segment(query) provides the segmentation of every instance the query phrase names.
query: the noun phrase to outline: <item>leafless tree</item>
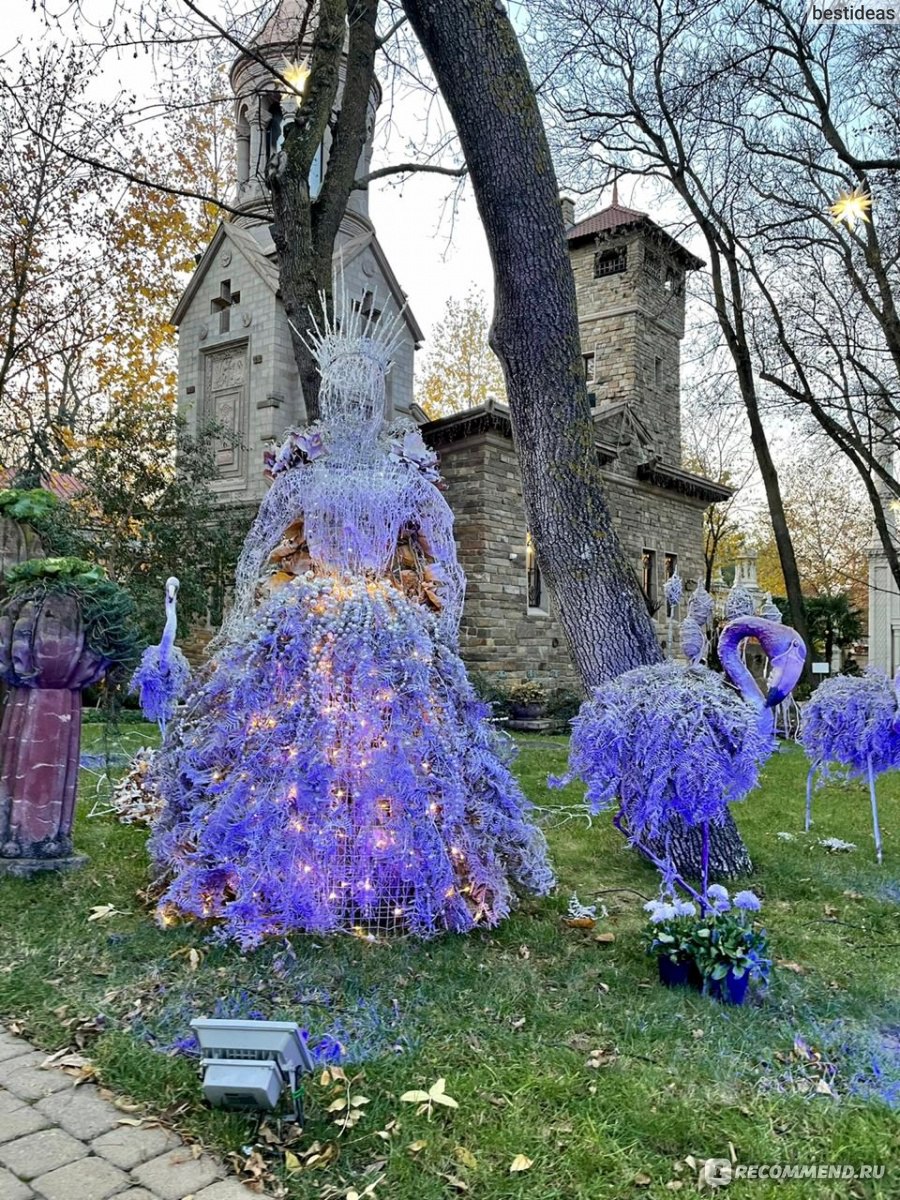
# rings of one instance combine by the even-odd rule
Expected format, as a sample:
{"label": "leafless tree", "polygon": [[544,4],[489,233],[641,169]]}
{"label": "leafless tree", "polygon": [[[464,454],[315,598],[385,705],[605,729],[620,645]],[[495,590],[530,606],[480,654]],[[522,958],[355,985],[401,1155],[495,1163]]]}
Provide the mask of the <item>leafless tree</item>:
{"label": "leafless tree", "polygon": [[[780,0],[637,0],[539,0],[542,33],[558,53],[543,56],[555,65],[545,87],[561,144],[586,181],[596,183],[599,174],[630,171],[665,181],[680,199],[685,219],[703,234],[708,254],[714,307],[732,358],[751,429],[792,609],[796,618],[800,580],[774,461],[765,436],[763,409],[774,402],[829,437],[856,468],[867,491],[881,540],[899,584],[898,563],[885,501],[898,492],[891,461],[898,439],[898,199],[895,176],[900,165],[896,97],[900,38],[895,27],[851,28],[808,22],[801,10]],[[874,218],[853,228],[835,222],[828,211],[840,193],[857,189],[874,197]]]}

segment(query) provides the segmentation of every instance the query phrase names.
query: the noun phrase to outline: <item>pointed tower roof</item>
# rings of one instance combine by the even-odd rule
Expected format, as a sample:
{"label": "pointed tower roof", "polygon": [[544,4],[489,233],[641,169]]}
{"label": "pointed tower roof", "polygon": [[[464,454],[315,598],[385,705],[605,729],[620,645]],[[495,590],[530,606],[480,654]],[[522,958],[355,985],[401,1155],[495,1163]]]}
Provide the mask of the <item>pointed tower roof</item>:
{"label": "pointed tower roof", "polygon": [[645,213],[619,204],[617,183],[614,183],[612,201],[608,206],[580,221],[567,230],[567,238],[570,244],[589,239],[603,240],[611,234],[632,227],[641,228],[664,243],[682,259],[687,269],[697,270],[704,265],[703,261],[690,252]]}
{"label": "pointed tower roof", "polygon": [[279,0],[246,39],[247,50],[241,50],[232,62],[229,75],[232,90],[237,94],[241,90],[245,71],[252,78],[258,77],[263,69],[248,51],[255,51],[265,60],[275,63],[282,58],[295,59],[299,61],[309,53],[312,43],[316,19],[315,0]]}
{"label": "pointed tower roof", "polygon": [[261,48],[272,45],[285,45],[301,38],[305,41],[309,40],[314,16],[313,10],[315,6],[310,0],[281,0],[251,39],[251,43],[254,47]]}

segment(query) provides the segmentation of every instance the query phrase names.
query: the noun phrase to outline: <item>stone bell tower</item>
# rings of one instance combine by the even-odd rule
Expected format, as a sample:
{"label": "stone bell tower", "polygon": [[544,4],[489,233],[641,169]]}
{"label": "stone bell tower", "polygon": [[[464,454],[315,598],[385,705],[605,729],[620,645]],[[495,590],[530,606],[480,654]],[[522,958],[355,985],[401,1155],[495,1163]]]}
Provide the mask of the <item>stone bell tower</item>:
{"label": "stone bell tower", "polygon": [[[259,232],[265,241],[272,213],[269,191],[265,181],[265,170],[270,157],[280,146],[285,122],[290,119],[294,98],[283,94],[282,86],[268,68],[273,67],[286,77],[307,63],[312,53],[315,7],[306,0],[282,0],[252,40],[252,48],[259,57],[246,53],[240,53],[231,66],[230,81],[235,98],[234,111],[237,145],[237,178],[233,204],[243,214],[234,220],[237,225]],[[371,226],[368,219],[368,189],[357,189],[352,192],[348,204],[345,233],[350,237]],[[367,139],[357,171],[357,178],[367,175],[372,154],[372,139],[376,114],[381,98],[381,86],[373,79],[367,119]],[[331,130],[327,132],[313,165],[310,177],[310,191],[313,199],[321,185],[331,145]],[[342,64],[336,106],[340,108],[345,71],[345,60]]]}
{"label": "stone bell tower", "polygon": [[[214,486],[226,504],[257,504],[266,490],[262,453],[290,427],[304,423],[306,413],[286,315],[281,300],[277,255],[271,234],[272,207],[264,172],[270,156],[278,150],[291,102],[269,67],[285,74],[304,63],[311,51],[313,34],[309,15],[316,7],[301,0],[280,0],[250,43],[257,56],[243,51],[231,67],[237,146],[237,177],[232,201],[239,214],[223,221],[204,253],[172,319],[179,331],[178,368],[179,408],[191,432],[211,423],[221,432],[216,447],[219,478]],[[405,329],[387,380],[387,416],[408,414],[413,400],[413,354],[423,337],[369,219],[367,189],[353,190],[335,242],[335,265],[343,270],[346,291],[379,320],[391,321],[404,309]],[[380,87],[374,82],[369,101],[369,136],[359,162],[357,179],[367,174]],[[313,196],[327,170],[331,136],[327,132],[310,177]]]}
{"label": "stone bell tower", "polygon": [[672,465],[681,463],[680,350],[685,331],[685,275],[704,264],[644,213],[620,205],[615,187],[611,204],[566,230],[575,280],[587,387],[596,415],[624,403],[649,434],[661,458]]}

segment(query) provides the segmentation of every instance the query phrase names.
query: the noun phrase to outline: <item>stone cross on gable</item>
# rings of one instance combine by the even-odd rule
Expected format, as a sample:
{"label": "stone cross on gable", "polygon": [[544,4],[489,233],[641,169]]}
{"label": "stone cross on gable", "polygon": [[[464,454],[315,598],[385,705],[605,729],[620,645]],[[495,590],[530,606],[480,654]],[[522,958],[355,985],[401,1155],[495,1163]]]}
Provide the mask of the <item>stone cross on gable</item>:
{"label": "stone cross on gable", "polygon": [[229,278],[221,283],[219,296],[210,301],[210,313],[219,313],[219,333],[229,332],[231,327],[231,308],[239,305],[241,296],[240,291],[231,292],[231,282]]}

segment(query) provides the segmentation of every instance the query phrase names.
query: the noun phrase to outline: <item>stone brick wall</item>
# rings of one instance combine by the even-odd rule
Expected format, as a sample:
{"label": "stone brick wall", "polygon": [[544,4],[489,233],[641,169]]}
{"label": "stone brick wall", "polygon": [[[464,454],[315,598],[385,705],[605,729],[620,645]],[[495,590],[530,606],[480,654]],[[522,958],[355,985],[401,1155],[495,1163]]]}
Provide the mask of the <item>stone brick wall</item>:
{"label": "stone brick wall", "polygon": [[534,678],[551,690],[557,686],[579,690],[578,680],[567,651],[565,637],[551,597],[546,614],[529,613],[527,605],[526,554],[526,526],[519,469],[511,439],[487,432],[441,448],[441,470],[447,486],[446,497],[455,514],[455,530],[459,559],[467,577],[466,601],[461,629],[461,653],[469,669],[490,677],[493,682],[505,687],[524,678]]}
{"label": "stone brick wall", "polygon": [[[194,295],[180,319],[178,353],[179,409],[193,432],[206,420],[215,420],[228,431],[219,448],[220,478],[214,486],[226,503],[251,501],[258,504],[266,490],[262,458],[267,443],[280,440],[287,428],[304,423],[306,415],[286,316],[277,292],[277,271],[255,238],[269,236],[262,226],[257,231],[237,230],[234,238],[218,233]],[[348,297],[359,297],[371,291],[384,322],[392,322],[400,311],[385,279],[374,244],[353,250],[343,269]],[[412,404],[415,344],[412,331],[405,327],[387,383],[387,414],[407,415]],[[230,309],[230,330],[220,333],[218,313],[211,310],[226,279],[232,294],[240,291],[240,304]],[[222,358],[234,360],[228,371],[242,378],[225,392],[211,388],[211,371],[221,374]],[[365,236],[367,231],[355,218],[348,217],[341,236]]]}
{"label": "stone brick wall", "polygon": [[[703,534],[702,526],[705,503],[658,488],[608,468],[604,473],[608,501],[624,552],[640,580],[643,570],[643,551],[648,550],[655,554],[655,591],[659,605],[654,618],[661,644],[666,645],[667,623],[663,589],[665,581],[665,556],[672,553],[676,556],[678,572],[692,591],[694,582],[703,576],[704,567],[702,554]],[[675,614],[676,627],[687,613],[684,600]]]}
{"label": "stone brick wall", "polygon": [[[454,511],[458,556],[467,576],[466,600],[461,630],[461,652],[468,666],[503,686],[522,678],[536,678],[549,687],[579,688],[578,678],[570,659],[555,603],[549,596],[546,615],[528,610],[527,602],[525,517],[519,468],[511,438],[496,430],[442,443],[440,429],[425,436],[439,450],[448,503]],[[623,549],[638,579],[642,579],[644,550],[654,554],[655,592],[659,605],[654,618],[661,643],[666,644],[667,624],[663,590],[667,555],[674,555],[679,573],[691,587],[702,574],[702,518],[705,502],[642,482],[623,463],[604,469],[607,497]],[[674,615],[676,624],[684,617],[685,602]]]}

